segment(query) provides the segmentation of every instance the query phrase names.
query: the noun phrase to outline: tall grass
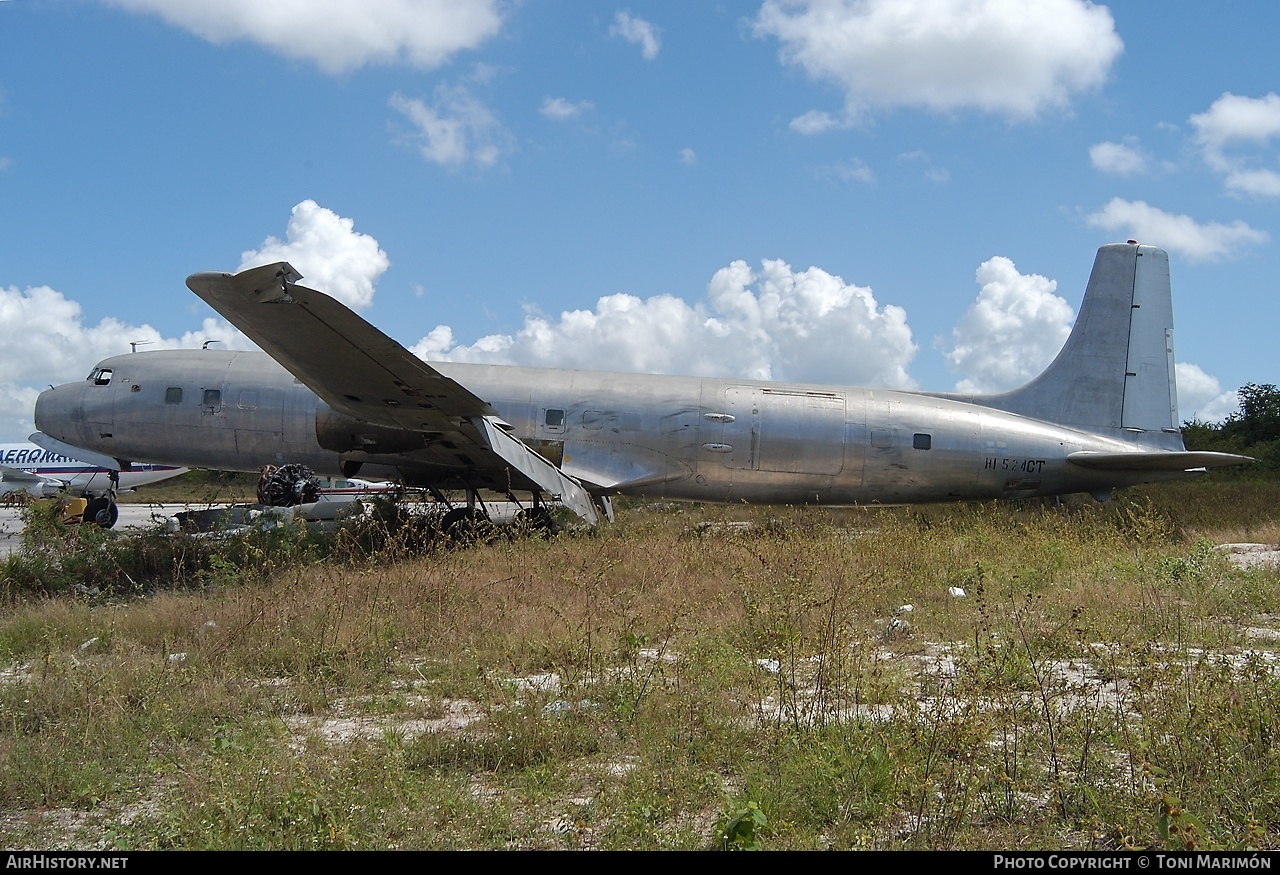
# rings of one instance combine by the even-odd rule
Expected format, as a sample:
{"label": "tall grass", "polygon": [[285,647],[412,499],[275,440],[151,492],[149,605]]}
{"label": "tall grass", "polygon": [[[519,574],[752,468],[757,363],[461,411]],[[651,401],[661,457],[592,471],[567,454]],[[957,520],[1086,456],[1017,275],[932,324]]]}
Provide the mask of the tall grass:
{"label": "tall grass", "polygon": [[1280,484],[1200,482],[1126,494],[1106,506],[1088,502],[952,505],[884,510],[623,505],[616,525],[549,538],[501,538],[456,549],[407,532],[393,517],[379,530],[320,537],[299,531],[220,541],[156,533],[138,538],[51,531],[6,565],[0,649],[0,839],[7,847],[184,848],[1274,848],[1280,845],[1280,755],[1273,750],[1280,710],[1274,651],[1280,608],[1277,568],[1236,569],[1214,545],[1233,540],[1280,540]]}

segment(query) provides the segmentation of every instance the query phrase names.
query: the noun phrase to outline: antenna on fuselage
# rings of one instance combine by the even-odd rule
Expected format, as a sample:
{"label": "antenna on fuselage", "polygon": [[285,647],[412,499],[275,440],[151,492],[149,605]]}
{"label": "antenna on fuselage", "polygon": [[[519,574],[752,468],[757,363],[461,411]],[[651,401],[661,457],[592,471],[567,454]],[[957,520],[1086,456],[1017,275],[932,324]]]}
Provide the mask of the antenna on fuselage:
{"label": "antenna on fuselage", "polygon": [[131,347],[131,352],[136,352],[139,345],[143,345],[148,344],[154,342],[149,340],[140,340],[138,341],[134,341],[130,343]]}
{"label": "antenna on fuselage", "polygon": [[219,343],[224,342],[220,340],[214,339],[212,340],[208,340],[204,341],[202,345],[202,349],[208,349],[210,344],[215,343]]}

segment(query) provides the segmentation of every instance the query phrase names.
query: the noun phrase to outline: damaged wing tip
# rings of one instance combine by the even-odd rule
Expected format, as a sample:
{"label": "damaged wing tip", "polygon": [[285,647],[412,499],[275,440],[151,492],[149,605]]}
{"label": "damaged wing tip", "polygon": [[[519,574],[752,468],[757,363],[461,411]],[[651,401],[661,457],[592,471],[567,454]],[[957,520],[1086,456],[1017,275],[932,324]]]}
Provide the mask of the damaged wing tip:
{"label": "damaged wing tip", "polygon": [[276,278],[282,282],[287,283],[295,283],[304,278],[302,274],[288,262],[279,262],[274,265]]}
{"label": "damaged wing tip", "polygon": [[258,292],[271,288],[282,290],[302,279],[303,275],[288,262],[282,261],[243,269],[234,273],[222,271],[202,271],[189,275],[186,281],[188,288],[198,294],[204,295],[220,288],[239,289],[251,287],[253,291]]}

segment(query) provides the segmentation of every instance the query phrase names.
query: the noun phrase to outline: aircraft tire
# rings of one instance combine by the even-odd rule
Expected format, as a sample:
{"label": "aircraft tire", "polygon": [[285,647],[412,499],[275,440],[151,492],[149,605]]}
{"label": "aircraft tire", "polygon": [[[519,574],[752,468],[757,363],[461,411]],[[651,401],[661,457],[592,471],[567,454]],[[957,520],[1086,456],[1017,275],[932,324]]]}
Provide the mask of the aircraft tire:
{"label": "aircraft tire", "polygon": [[515,521],[518,526],[530,535],[552,535],[558,531],[558,527],[550,510],[542,506],[523,509],[516,516]]}
{"label": "aircraft tire", "polygon": [[492,532],[493,524],[485,513],[477,508],[454,508],[446,513],[441,522],[441,529],[450,540],[460,544],[484,539]]}
{"label": "aircraft tire", "polygon": [[109,497],[104,496],[88,500],[81,518],[85,522],[94,523],[105,529],[110,529],[116,524],[119,514],[118,506]]}

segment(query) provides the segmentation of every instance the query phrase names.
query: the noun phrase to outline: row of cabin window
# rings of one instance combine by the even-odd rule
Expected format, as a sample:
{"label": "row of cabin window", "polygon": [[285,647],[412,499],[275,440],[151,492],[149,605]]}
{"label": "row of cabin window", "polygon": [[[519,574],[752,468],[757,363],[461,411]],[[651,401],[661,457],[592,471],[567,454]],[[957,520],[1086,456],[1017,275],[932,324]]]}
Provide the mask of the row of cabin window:
{"label": "row of cabin window", "polygon": [[[240,393],[237,406],[242,409],[255,409],[258,405],[258,393],[253,390],[244,390]],[[217,389],[204,389],[202,395],[202,407],[217,408],[221,406],[221,391]],[[165,393],[165,402],[171,404],[181,403],[183,396],[183,389],[179,387],[167,387]]]}

